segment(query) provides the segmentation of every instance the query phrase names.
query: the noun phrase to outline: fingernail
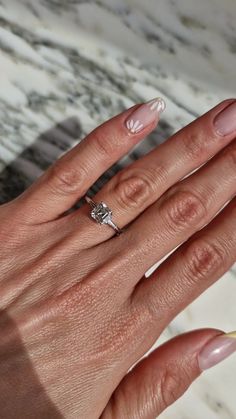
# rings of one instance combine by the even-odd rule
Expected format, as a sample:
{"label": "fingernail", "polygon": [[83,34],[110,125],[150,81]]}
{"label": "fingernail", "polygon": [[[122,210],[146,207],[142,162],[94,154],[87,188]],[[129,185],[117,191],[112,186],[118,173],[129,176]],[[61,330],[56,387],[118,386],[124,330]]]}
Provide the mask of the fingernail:
{"label": "fingernail", "polygon": [[222,361],[236,351],[236,331],[231,333],[219,335],[208,342],[203,348],[200,353],[198,357],[199,366],[201,370],[205,370],[214,366]]}
{"label": "fingernail", "polygon": [[126,126],[131,133],[135,134],[143,130],[149,125],[154,122],[158,122],[161,113],[165,110],[166,106],[164,100],[161,98],[156,98],[143,104],[131,114],[125,122]]}
{"label": "fingernail", "polygon": [[236,101],[227,107],[216,116],[214,123],[215,128],[217,133],[222,136],[228,135],[236,131]]}

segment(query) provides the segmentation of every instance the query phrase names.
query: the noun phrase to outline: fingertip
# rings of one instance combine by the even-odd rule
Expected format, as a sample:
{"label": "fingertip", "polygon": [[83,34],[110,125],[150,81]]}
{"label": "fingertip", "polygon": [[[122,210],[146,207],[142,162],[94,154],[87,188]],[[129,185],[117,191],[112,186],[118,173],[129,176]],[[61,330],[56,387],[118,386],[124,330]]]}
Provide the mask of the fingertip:
{"label": "fingertip", "polygon": [[166,109],[166,105],[164,99],[158,97],[140,105],[139,107],[132,112],[124,122],[125,126],[129,133],[133,134],[137,134],[142,132],[149,127],[150,129],[154,124],[156,125],[160,118],[161,113]]}

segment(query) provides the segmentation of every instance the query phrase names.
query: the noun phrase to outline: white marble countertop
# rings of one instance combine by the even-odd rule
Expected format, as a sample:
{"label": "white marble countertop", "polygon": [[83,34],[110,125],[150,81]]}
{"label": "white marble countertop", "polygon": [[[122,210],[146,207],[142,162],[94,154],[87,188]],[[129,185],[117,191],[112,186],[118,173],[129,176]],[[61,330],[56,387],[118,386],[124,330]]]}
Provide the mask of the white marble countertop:
{"label": "white marble countertop", "polygon": [[[235,71],[236,67],[236,9],[235,0],[130,0],[99,0],[95,1],[71,0],[0,0],[0,202],[4,202],[16,196],[24,189],[63,152],[71,147],[100,122],[110,117],[135,102],[161,95],[167,101],[167,109],[159,128],[119,164],[125,164],[139,156],[221,100],[236,95]],[[232,356],[226,361],[200,377],[183,398],[161,415],[162,419],[236,419],[235,389],[236,385],[236,358]],[[184,331],[202,327],[216,327],[228,331],[236,329],[236,267],[233,267],[223,278],[175,319],[165,332],[159,342]],[[112,175],[119,165],[109,171],[108,176]]]}

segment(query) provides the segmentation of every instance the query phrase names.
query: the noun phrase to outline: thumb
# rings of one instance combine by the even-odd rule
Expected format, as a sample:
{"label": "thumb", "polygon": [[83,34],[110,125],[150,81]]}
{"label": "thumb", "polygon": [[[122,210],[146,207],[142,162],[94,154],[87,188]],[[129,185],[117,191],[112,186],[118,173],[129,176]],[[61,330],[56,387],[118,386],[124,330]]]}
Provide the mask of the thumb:
{"label": "thumb", "polygon": [[201,374],[202,370],[209,368],[224,359],[236,350],[236,332],[225,334],[219,330],[209,329],[203,329],[187,333],[179,336],[162,345],[135,365],[131,371],[125,376],[113,394],[102,416],[102,419],[154,419],[164,410],[181,396],[195,379]]}

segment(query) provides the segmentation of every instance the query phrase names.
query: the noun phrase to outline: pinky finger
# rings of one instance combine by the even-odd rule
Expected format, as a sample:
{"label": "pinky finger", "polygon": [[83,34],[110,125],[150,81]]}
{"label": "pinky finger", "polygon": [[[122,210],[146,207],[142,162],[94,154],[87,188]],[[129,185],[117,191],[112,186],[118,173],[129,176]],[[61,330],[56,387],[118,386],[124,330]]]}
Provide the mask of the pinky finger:
{"label": "pinky finger", "polygon": [[137,285],[132,296],[132,300],[141,312],[145,306],[149,308],[150,316],[156,321],[158,320],[163,328],[179,313],[202,293],[225,274],[236,261],[236,225],[235,221],[236,211],[236,195],[217,215],[210,223],[196,233],[176,250],[149,276],[147,281],[145,276]]}
{"label": "pinky finger", "polygon": [[100,419],[154,419],[170,405],[183,395],[183,394],[196,378],[201,374],[202,370],[206,369],[221,361],[236,350],[236,333],[225,334],[217,330],[211,329],[202,329],[181,335],[164,344],[138,363],[123,379],[113,394]]}

